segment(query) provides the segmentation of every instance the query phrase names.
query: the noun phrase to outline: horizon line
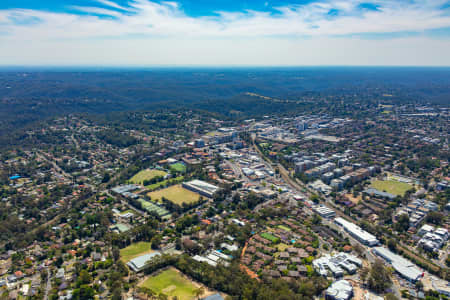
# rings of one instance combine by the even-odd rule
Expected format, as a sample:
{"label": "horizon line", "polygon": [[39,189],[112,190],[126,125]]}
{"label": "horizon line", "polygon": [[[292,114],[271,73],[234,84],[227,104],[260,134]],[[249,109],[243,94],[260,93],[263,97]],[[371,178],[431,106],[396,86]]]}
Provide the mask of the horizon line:
{"label": "horizon line", "polygon": [[450,65],[243,65],[239,64],[233,65],[170,65],[87,65],[64,65],[0,65],[0,70],[5,69],[36,69],[40,68],[57,69],[84,69],[82,68],[91,69],[134,69],[184,69],[193,68],[214,69],[223,68],[221,69],[242,68],[450,68]]}

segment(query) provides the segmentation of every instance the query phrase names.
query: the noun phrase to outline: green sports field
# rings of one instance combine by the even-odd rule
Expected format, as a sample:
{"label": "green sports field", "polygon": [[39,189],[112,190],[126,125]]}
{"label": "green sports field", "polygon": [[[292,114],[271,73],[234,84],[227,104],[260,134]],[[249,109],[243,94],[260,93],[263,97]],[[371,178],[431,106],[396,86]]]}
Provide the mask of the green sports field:
{"label": "green sports field", "polygon": [[170,169],[176,171],[176,172],[185,173],[186,171],[186,166],[184,164],[180,163],[177,163],[170,165]]}
{"label": "green sports field", "polygon": [[139,285],[146,288],[147,288],[158,294],[162,293],[166,295],[171,299],[176,296],[179,300],[191,300],[195,299],[197,287],[187,278],[183,274],[177,270],[173,268],[168,269],[163,271],[157,275],[149,278]]}
{"label": "green sports field", "polygon": [[141,184],[144,182],[143,181],[152,179],[158,176],[163,176],[167,175],[167,173],[161,170],[150,169],[146,169],[144,170],[143,170],[134,175],[129,181],[136,184]]}
{"label": "green sports field", "polygon": [[151,243],[147,242],[139,242],[130,245],[127,247],[120,250],[120,254],[121,258],[124,262],[128,262],[134,258],[146,254],[154,252],[151,248]]}
{"label": "green sports field", "polygon": [[181,206],[183,202],[188,204],[193,203],[199,200],[200,195],[184,188],[179,184],[177,185],[171,186],[167,188],[152,192],[147,194],[151,199],[152,201],[156,201],[160,202],[163,197],[172,202]]}
{"label": "green sports field", "polygon": [[413,186],[407,183],[397,181],[393,180],[387,180],[379,181],[381,180],[376,180],[371,183],[370,187],[374,188],[380,191],[384,191],[391,194],[399,196],[404,196],[405,192],[413,188]]}

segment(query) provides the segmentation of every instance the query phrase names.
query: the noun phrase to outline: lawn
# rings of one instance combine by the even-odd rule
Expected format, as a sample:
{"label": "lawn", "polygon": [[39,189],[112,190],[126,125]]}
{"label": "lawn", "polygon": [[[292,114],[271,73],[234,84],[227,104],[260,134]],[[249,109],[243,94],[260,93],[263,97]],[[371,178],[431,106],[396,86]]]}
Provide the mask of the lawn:
{"label": "lawn", "polygon": [[162,293],[166,295],[171,299],[176,296],[179,300],[188,300],[195,299],[197,287],[179,271],[173,268],[168,269],[163,271],[157,275],[149,278],[139,285],[146,288],[147,288],[158,294]]}
{"label": "lawn", "polygon": [[214,136],[218,134],[218,132],[216,131],[210,131],[212,132],[208,132],[206,135],[210,136]]}
{"label": "lawn", "polygon": [[146,169],[144,170],[143,170],[134,175],[130,180],[130,182],[137,184],[141,184],[144,182],[143,181],[152,179],[158,176],[164,176],[168,174],[164,171],[152,169]]}
{"label": "lawn", "polygon": [[184,164],[180,163],[175,163],[170,166],[170,169],[173,170],[177,172],[184,173],[186,172],[186,166]]}
{"label": "lawn", "polygon": [[393,180],[388,180],[382,181],[376,180],[371,183],[371,187],[379,190],[380,191],[384,191],[391,194],[396,195],[402,196],[406,193],[405,192],[413,188],[413,186],[407,183],[405,183]]}
{"label": "lawn", "polygon": [[127,247],[120,250],[120,254],[121,258],[124,262],[128,262],[134,258],[146,254],[154,252],[151,248],[151,243],[147,242],[137,242],[139,243],[132,244]]}
{"label": "lawn", "polygon": [[278,225],[277,227],[283,230],[290,232],[291,230],[291,229],[283,225]]}
{"label": "lawn", "polygon": [[277,237],[276,237],[271,234],[267,233],[264,233],[260,234],[260,236],[274,243],[277,243],[281,240]]}
{"label": "lawn", "polygon": [[283,252],[287,250],[286,249],[290,247],[289,245],[282,243],[278,244],[276,247],[279,251]]}
{"label": "lawn", "polygon": [[184,203],[190,204],[195,202],[199,200],[200,195],[184,188],[179,184],[177,185],[171,186],[167,188],[152,192],[147,194],[151,199],[151,200],[160,202],[163,197],[176,204],[181,205]]}

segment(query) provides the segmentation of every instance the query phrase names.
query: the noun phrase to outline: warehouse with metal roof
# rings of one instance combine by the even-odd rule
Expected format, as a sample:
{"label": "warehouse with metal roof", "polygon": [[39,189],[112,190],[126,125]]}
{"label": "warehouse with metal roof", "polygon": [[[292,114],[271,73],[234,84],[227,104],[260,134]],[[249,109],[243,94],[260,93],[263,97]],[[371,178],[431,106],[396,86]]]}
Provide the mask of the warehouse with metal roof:
{"label": "warehouse with metal roof", "polygon": [[157,256],[159,256],[162,254],[159,252],[154,252],[152,253],[143,255],[135,258],[128,262],[127,265],[135,272],[139,272],[143,270],[147,263]]}
{"label": "warehouse with metal roof", "polygon": [[368,246],[374,246],[378,244],[379,242],[375,236],[360,228],[360,227],[353,223],[349,222],[344,219],[340,217],[337,217],[334,222],[338,225],[340,226],[353,237],[362,243]]}
{"label": "warehouse with metal roof", "polygon": [[183,187],[192,191],[199,193],[199,194],[207,197],[212,198],[213,194],[219,189],[218,187],[203,181],[199,180],[193,180],[182,184]]}
{"label": "warehouse with metal roof", "polygon": [[387,262],[390,263],[397,273],[406,279],[412,282],[415,282],[419,280],[423,277],[423,272],[414,264],[408,260],[392,252],[386,248],[382,247],[376,247],[372,250],[375,255],[377,255],[382,258]]}

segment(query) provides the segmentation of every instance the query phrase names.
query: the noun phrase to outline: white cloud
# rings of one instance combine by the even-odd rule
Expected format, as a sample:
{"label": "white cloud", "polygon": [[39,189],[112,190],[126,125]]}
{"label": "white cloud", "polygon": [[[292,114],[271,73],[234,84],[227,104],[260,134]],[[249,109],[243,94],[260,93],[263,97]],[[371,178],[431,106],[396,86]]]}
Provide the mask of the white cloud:
{"label": "white cloud", "polygon": [[[274,14],[265,11],[217,12],[217,16],[193,17],[186,15],[178,3],[170,1],[158,3],[146,0],[131,0],[126,7],[109,0],[96,0],[108,8],[76,6],[70,8],[85,14],[62,13],[25,9],[0,10],[0,64],[29,64],[35,61],[62,63],[70,60],[75,64],[135,64],[137,59],[146,64],[333,64],[371,64],[376,61],[385,64],[450,64],[448,56],[440,52],[450,51],[449,42],[423,37],[382,40],[366,40],[347,37],[351,35],[372,33],[379,34],[398,32],[421,32],[432,29],[450,27],[450,16],[439,9],[446,1],[442,0],[433,0],[417,2],[381,0],[371,1],[381,8],[377,11],[358,11],[359,0],[315,2],[305,5],[294,5],[274,8],[279,12]],[[338,16],[332,17],[326,15],[330,9],[339,10]],[[41,20],[27,26],[27,20]],[[397,49],[406,50],[401,55]],[[339,39],[335,36],[348,36]],[[18,18],[25,21],[17,23]],[[422,46],[418,41],[427,43]],[[425,57],[415,57],[419,54]]]}
{"label": "white cloud", "polygon": [[108,9],[101,8],[97,7],[91,7],[75,6],[71,6],[72,9],[82,12],[84,12],[97,15],[111,16],[114,17],[119,18],[123,15],[121,13]]}
{"label": "white cloud", "polygon": [[112,1],[108,0],[97,0],[98,3],[114,8],[125,11],[130,11],[130,9],[120,5]]}
{"label": "white cloud", "polygon": [[[256,11],[234,12],[218,12],[218,17],[202,17],[194,18],[186,15],[177,2],[166,2],[158,3],[145,0],[134,0],[128,3],[130,7],[126,8],[108,0],[97,0],[98,2],[121,11],[97,7],[72,6],[72,8],[91,15],[45,12],[33,10],[6,10],[0,11],[0,18],[4,21],[2,27],[6,27],[11,33],[30,34],[35,34],[39,31],[45,31],[47,36],[50,31],[54,38],[72,38],[67,33],[77,27],[86,28],[85,32],[80,33],[75,37],[90,37],[119,36],[125,34],[145,34],[163,36],[228,37],[255,37],[279,35],[290,36],[317,36],[410,31],[419,31],[450,26],[450,16],[444,13],[438,8],[446,2],[442,0],[433,0],[416,3],[380,0],[374,1],[381,7],[380,11],[358,11],[357,7],[361,2],[356,0],[346,1],[315,2],[305,5],[285,6],[276,8],[280,13],[275,15],[268,12]],[[8,17],[14,15],[25,18],[34,17],[40,17],[43,21],[39,26],[24,27],[23,24],[19,26],[12,21],[8,22]],[[340,16],[332,18],[326,15],[331,8],[339,11]],[[72,20],[60,26],[54,26],[54,20],[67,19]],[[101,18],[103,16],[112,16],[114,20]]]}

